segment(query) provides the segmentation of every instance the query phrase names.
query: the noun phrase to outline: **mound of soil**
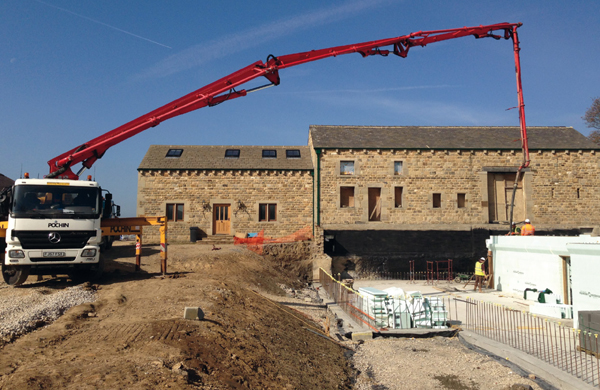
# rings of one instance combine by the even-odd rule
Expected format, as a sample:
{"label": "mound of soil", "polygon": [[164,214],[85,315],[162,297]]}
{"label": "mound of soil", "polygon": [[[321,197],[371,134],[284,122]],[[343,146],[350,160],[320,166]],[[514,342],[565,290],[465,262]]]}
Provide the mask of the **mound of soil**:
{"label": "mound of soil", "polygon": [[[305,263],[283,266],[275,261],[238,247],[226,246],[217,251],[202,245],[170,245],[168,271],[166,278],[159,274],[160,262],[158,247],[145,247],[141,272],[134,272],[134,244],[118,242],[107,254],[107,273],[96,285],[98,300],[94,303],[77,306],[53,324],[39,329],[3,347],[0,354],[0,389],[89,389],[102,388],[155,389],[160,388],[187,389],[347,389],[351,387],[352,370],[345,355],[347,350],[332,340],[322,336],[320,327],[308,318],[292,308],[275,302],[258,293],[282,294],[279,284],[300,288],[307,268]],[[61,290],[74,284],[66,279],[53,278],[36,282],[31,279],[22,288],[0,288],[0,299],[7,294],[24,294],[32,289]],[[199,307],[204,313],[204,320],[183,320],[184,307]]]}

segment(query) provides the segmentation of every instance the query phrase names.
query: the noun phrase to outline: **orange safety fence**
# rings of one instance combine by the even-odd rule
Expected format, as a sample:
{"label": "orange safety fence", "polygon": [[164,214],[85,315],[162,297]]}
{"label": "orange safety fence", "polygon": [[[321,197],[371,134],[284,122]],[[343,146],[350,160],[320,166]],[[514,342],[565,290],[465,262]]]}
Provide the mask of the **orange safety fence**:
{"label": "orange safety fence", "polygon": [[262,230],[254,237],[242,238],[234,237],[234,245],[246,245],[248,249],[258,254],[263,254],[263,249],[265,244],[288,243],[311,240],[312,238],[311,226],[307,226],[287,236],[277,238],[267,237],[264,236],[264,230]]}

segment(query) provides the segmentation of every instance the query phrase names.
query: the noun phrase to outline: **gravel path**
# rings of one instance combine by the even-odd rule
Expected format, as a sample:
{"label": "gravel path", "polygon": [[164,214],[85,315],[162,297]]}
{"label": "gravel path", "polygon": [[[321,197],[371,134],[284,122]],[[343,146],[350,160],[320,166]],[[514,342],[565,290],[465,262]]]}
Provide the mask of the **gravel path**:
{"label": "gravel path", "polygon": [[27,293],[20,291],[18,293],[6,295],[0,301],[0,343],[9,342],[23,334],[53,321],[58,318],[71,307],[85,303],[92,302],[95,300],[95,292],[81,285],[57,291],[46,288],[36,288]]}
{"label": "gravel path", "polygon": [[466,390],[483,389],[509,389],[516,384],[528,385],[535,389],[542,389],[533,381],[519,375],[491,358],[471,350],[462,344],[458,338],[448,338],[437,337],[426,339],[406,339],[378,338],[359,345],[353,359],[355,367],[359,370],[356,390],[435,389],[462,389]]}

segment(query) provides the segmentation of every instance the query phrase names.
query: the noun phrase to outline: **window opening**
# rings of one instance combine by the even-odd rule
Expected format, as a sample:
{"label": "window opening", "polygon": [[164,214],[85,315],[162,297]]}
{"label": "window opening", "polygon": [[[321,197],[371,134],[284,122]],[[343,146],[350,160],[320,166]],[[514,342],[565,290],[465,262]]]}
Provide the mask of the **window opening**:
{"label": "window opening", "polygon": [[394,164],[394,175],[401,175],[403,172],[403,162],[401,161],[395,161]]}
{"label": "window opening", "polygon": [[354,207],[354,187],[340,187],[340,208]]}
{"label": "window opening", "polygon": [[354,175],[355,171],[354,166],[354,161],[341,161],[340,164],[340,174],[343,175]]}
{"label": "window opening", "polygon": [[240,150],[238,149],[227,149],[225,152],[225,158],[239,158],[240,154]]}
{"label": "window opening", "polygon": [[462,193],[458,193],[457,196],[457,207],[460,208],[465,208],[466,206],[466,194]]}
{"label": "window opening", "polygon": [[286,150],[286,157],[289,158],[299,158],[301,157],[300,150],[296,149],[289,149],[291,150]]}
{"label": "window opening", "polygon": [[276,221],[277,219],[277,205],[275,204],[259,204],[259,221],[265,221],[269,222]]}
{"label": "window opening", "polygon": [[262,150],[262,157],[265,158],[275,158],[277,157],[277,153],[276,150],[268,150],[264,149],[266,150]]}
{"label": "window opening", "polygon": [[182,221],[184,217],[184,206],[185,205],[181,204],[170,203],[166,205],[166,211],[167,221]]}
{"label": "window opening", "polygon": [[441,194],[439,193],[434,193],[432,198],[433,202],[433,208],[441,208]]}
{"label": "window opening", "polygon": [[183,149],[169,149],[165,157],[178,158],[182,155]]}
{"label": "window opening", "polygon": [[402,207],[402,203],[403,187],[395,187],[395,206],[396,208],[400,208]]}

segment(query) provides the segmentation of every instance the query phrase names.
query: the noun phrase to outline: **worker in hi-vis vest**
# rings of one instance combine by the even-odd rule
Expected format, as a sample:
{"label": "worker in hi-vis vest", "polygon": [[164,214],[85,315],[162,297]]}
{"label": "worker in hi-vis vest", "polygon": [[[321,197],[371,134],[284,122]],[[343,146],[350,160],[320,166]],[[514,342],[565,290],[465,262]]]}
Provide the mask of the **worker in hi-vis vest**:
{"label": "worker in hi-vis vest", "polygon": [[481,257],[477,262],[475,265],[475,284],[474,291],[477,290],[478,285],[479,287],[479,292],[481,293],[482,291],[483,281],[486,275],[485,271],[483,268],[484,262],[487,260],[483,257]]}
{"label": "worker in hi-vis vest", "polygon": [[525,219],[525,224],[521,229],[521,236],[530,236],[534,235],[535,231],[535,227],[532,225],[531,224],[529,219]]}

